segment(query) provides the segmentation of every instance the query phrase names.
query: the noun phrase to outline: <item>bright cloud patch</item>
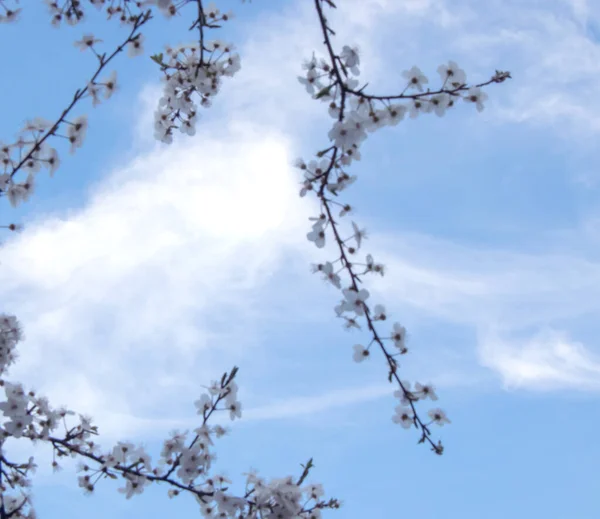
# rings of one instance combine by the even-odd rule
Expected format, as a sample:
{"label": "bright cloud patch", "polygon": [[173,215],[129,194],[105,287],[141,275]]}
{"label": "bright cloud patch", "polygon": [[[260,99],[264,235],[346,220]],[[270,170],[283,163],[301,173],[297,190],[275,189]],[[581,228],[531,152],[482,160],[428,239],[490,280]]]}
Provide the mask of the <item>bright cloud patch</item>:
{"label": "bright cloud patch", "polygon": [[[25,327],[26,340],[19,347],[21,355],[10,376],[36,386],[56,405],[63,403],[92,415],[110,435],[111,420],[107,413],[145,413],[165,403],[164,391],[186,390],[202,391],[198,384],[207,383],[247,351],[253,336],[252,316],[263,310],[256,303],[257,291],[281,265],[282,254],[292,251],[295,256],[310,247],[303,241],[309,206],[297,197],[297,180],[285,140],[255,127],[236,127],[223,142],[202,134],[192,143],[146,154],[107,178],[83,210],[40,220],[3,246],[0,292],[4,305],[17,315]],[[121,419],[112,425],[121,430]]]}
{"label": "bright cloud patch", "polygon": [[558,389],[562,388],[594,390],[600,389],[600,358],[593,355],[580,343],[570,340],[566,333],[553,330],[545,330],[528,339],[505,339],[491,336],[481,338],[481,355],[482,363],[498,372],[507,387],[531,389]]}

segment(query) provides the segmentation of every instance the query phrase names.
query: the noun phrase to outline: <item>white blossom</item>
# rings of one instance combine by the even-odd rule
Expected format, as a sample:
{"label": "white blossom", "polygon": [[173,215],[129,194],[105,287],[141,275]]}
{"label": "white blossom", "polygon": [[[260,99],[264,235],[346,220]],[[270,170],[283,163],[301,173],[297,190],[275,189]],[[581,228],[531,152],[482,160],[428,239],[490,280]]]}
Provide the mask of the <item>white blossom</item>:
{"label": "white blossom", "polygon": [[128,53],[128,57],[135,57],[140,55],[144,53],[143,45],[144,39],[144,35],[140,33],[133,39],[127,43]]}
{"label": "white blossom", "polygon": [[424,399],[429,397],[433,401],[439,400],[435,392],[435,388],[430,384],[421,384],[417,382],[415,385],[415,391],[419,397]]}
{"label": "white blossom", "polygon": [[460,69],[456,62],[450,60],[447,65],[440,65],[437,70],[442,80],[443,81],[453,88],[456,88],[465,84],[466,84],[466,75],[464,70]]}
{"label": "white blossom", "polygon": [[95,38],[93,34],[84,34],[81,40],[75,41],[74,44],[77,47],[82,51],[91,48],[97,43],[102,42],[102,40]]}
{"label": "white blossom", "polygon": [[412,411],[409,407],[405,407],[401,405],[395,408],[395,414],[392,418],[393,422],[400,424],[403,428],[407,429],[414,425],[414,415]]}
{"label": "white blossom", "polygon": [[370,354],[368,349],[364,348],[365,347],[359,344],[358,344],[353,347],[354,352],[353,357],[353,358],[355,362],[361,362],[367,358]]}
{"label": "white blossom", "polygon": [[446,423],[451,423],[449,419],[447,417],[444,411],[440,409],[433,409],[429,411],[428,412],[428,416],[429,415],[433,422],[441,426],[442,426]]}
{"label": "white blossom", "polygon": [[407,80],[409,88],[413,88],[419,91],[419,92],[423,92],[423,85],[428,83],[428,79],[417,66],[413,66],[410,70],[405,71],[402,73],[403,77]]}
{"label": "white blossom", "polygon": [[478,112],[482,112],[484,108],[483,102],[488,99],[488,95],[482,91],[480,87],[471,87],[464,98],[465,101],[469,103],[476,103],[476,108]]}

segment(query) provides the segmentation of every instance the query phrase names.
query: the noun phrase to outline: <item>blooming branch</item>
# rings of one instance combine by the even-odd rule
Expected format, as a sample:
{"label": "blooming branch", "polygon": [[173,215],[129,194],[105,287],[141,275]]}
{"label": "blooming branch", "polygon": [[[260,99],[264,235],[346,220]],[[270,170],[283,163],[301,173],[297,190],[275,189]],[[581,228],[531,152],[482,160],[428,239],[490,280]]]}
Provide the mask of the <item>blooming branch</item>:
{"label": "blooming branch", "polygon": [[[342,169],[360,158],[359,147],[367,137],[367,133],[389,125],[396,125],[408,112],[412,118],[424,113],[434,112],[439,117],[455,105],[455,99],[460,98],[482,110],[487,94],[480,89],[493,83],[500,83],[511,77],[508,72],[497,71],[489,81],[468,87],[465,73],[452,61],[437,68],[443,80],[442,87],[434,91],[423,91],[423,85],[429,81],[416,65],[402,74],[408,82],[402,93],[391,95],[373,95],[365,92],[366,85],[357,89],[360,59],[358,49],[345,46],[339,55],[334,52],[331,40],[335,33],[328,24],[323,10],[325,6],[336,7],[332,0],[314,0],[328,58],[319,61],[314,57],[303,65],[307,75],[298,79],[313,97],[329,104],[329,113],[336,121],[328,134],[333,145],[317,153],[317,159],[307,163],[301,159],[296,164],[304,173],[300,197],[313,190],[320,201],[321,215],[312,218],[313,227],[306,237],[319,248],[325,247],[326,229],[330,228],[340,253],[339,259],[314,266],[312,271],[324,273],[326,278],[343,291],[344,299],[335,309],[338,317],[344,317],[346,328],[361,328],[356,318],[364,317],[372,337],[368,347],[358,344],[354,346],[354,361],[361,362],[370,356],[370,348],[374,343],[382,353],[388,367],[388,381],[396,383],[400,389],[393,394],[401,400],[392,419],[406,428],[413,426],[420,431],[419,443],[428,443],[436,454],[443,454],[442,442],[434,442],[429,425],[451,423],[441,409],[429,411],[429,421],[422,418],[415,407],[416,402],[435,395],[434,386],[417,384],[413,392],[409,382],[400,379],[396,357],[407,353],[405,328],[397,322],[390,336],[385,336],[376,329],[375,321],[386,320],[385,308],[377,304],[374,313],[366,302],[370,295],[367,289],[359,288],[362,273],[384,273],[384,266],[374,264],[372,256],[368,254],[365,272],[358,273],[349,257],[359,250],[367,234],[352,221],[353,233],[347,240],[342,238],[339,224],[334,218],[333,205],[341,206],[340,218],[346,216],[352,208],[333,199],[326,192],[336,196],[356,180],[356,176],[350,176]],[[339,273],[344,270],[349,278],[349,286],[342,289]],[[392,354],[383,341],[391,341],[398,351]],[[338,271],[333,267],[338,261],[342,265]],[[408,105],[391,101],[409,101]],[[356,246],[346,245],[350,239]],[[405,93],[411,89],[419,93]],[[345,313],[355,314],[349,318]]]}

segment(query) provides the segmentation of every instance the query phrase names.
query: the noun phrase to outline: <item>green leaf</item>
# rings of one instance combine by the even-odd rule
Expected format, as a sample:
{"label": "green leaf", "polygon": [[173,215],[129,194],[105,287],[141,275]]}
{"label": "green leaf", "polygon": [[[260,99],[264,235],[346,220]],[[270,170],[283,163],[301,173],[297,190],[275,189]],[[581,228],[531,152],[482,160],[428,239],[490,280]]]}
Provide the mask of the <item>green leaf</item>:
{"label": "green leaf", "polygon": [[331,89],[333,85],[329,85],[331,86],[325,87],[318,92],[314,97],[314,99],[319,99],[329,94],[329,92]]}
{"label": "green leaf", "polygon": [[163,65],[163,53],[159,53],[151,56],[150,57],[153,61],[160,65]]}

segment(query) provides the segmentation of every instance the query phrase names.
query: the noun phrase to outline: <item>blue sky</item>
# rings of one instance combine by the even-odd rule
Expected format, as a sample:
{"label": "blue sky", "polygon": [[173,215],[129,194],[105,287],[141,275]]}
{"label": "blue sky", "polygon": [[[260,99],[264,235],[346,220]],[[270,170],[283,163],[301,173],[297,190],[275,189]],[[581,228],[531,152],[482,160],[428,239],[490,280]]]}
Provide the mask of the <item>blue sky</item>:
{"label": "blue sky", "polygon": [[[401,365],[404,378],[433,383],[453,424],[436,430],[447,450],[441,458],[416,443],[416,436],[391,422],[395,402],[381,357],[358,365],[352,361],[352,346],[367,335],[343,330],[333,311],[340,293],[310,273],[309,264],[336,257],[333,247],[318,250],[304,238],[317,208],[314,198],[298,198],[300,176],[291,163],[326,146],[330,120],[323,105],[310,99],[296,79],[303,60],[322,47],[311,2],[256,2],[227,2],[238,17],[218,37],[235,42],[242,57],[242,71],[226,83],[210,110],[204,110],[194,138],[180,135],[170,147],[153,141],[152,116],[160,91],[157,67],[146,57],[116,60],[121,90],[98,108],[82,102],[78,113],[88,113],[90,126],[85,145],[72,156],[63,148],[63,164],[51,180],[42,172],[33,199],[16,211],[2,200],[0,220],[26,224],[22,234],[4,236],[0,252],[0,295],[4,310],[20,317],[27,335],[9,377],[46,394],[53,404],[92,414],[107,448],[122,438],[144,443],[155,460],[170,429],[196,426],[194,403],[205,385],[236,364],[244,414],[217,447],[217,468],[241,485],[250,466],[268,478],[300,473],[300,463],[315,458],[310,480],[324,484],[327,495],[341,498],[344,508],[324,515],[349,519],[420,513],[420,517],[588,519],[597,516],[598,398],[600,387],[600,253],[599,170],[600,7],[590,1],[356,0],[343,3],[331,21],[338,33],[336,46],[359,44],[362,76],[378,93],[402,90],[401,72],[416,64],[435,82],[437,65],[453,58],[466,72],[470,82],[486,81],[497,69],[511,71],[513,79],[487,90],[490,97],[482,114],[464,103],[442,119],[430,115],[373,133],[362,147],[362,160],[351,168],[359,179],[342,197],[357,208],[353,219],[370,232],[363,249],[387,266],[387,277],[368,280],[373,302],[381,302],[409,331],[411,352]],[[93,70],[95,60],[71,44],[86,32],[94,32],[110,46],[124,38],[124,30],[97,17],[74,28],[52,29],[43,9],[27,5],[20,23],[1,26],[0,46],[23,42],[3,63],[13,78],[2,83],[5,101],[0,127],[2,139],[8,142],[28,117],[55,118]],[[82,495],[73,469],[51,474],[48,448],[34,447],[40,467],[34,481],[35,509],[44,518],[159,516],[200,513],[190,495],[168,500],[166,487],[152,487],[127,502],[114,482],[102,482],[95,498]],[[148,53],[188,40],[186,21],[157,18],[146,33]],[[31,449],[16,443],[10,447],[25,459]]]}

